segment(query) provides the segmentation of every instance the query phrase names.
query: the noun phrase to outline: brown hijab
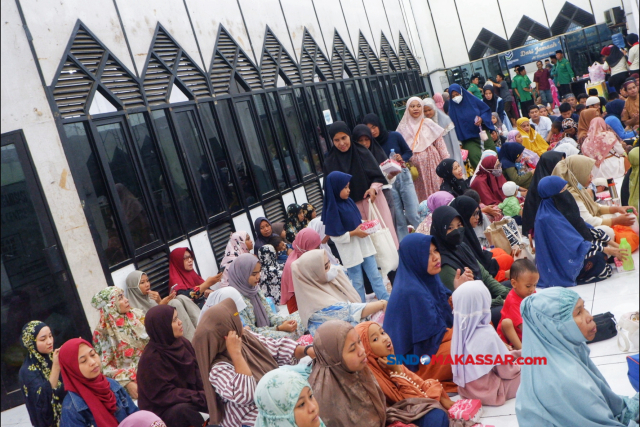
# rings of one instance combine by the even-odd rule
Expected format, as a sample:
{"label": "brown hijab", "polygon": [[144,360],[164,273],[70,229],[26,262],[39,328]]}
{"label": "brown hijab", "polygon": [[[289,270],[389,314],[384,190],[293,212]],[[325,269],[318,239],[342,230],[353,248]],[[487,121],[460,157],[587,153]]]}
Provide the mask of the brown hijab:
{"label": "brown hijab", "polygon": [[270,353],[252,333],[244,330],[238,314],[235,302],[231,299],[226,299],[206,311],[199,322],[193,339],[193,343],[204,387],[210,419],[213,424],[219,424],[224,416],[224,405],[216,393],[209,380],[209,375],[212,367],[219,362],[232,363],[226,348],[225,338],[230,331],[235,331],[242,339],[242,354],[252,372],[257,383],[264,374],[279,367],[277,363]]}
{"label": "brown hijab", "polygon": [[[588,184],[592,169],[595,164],[595,160],[582,155],[574,155],[560,161],[555,167],[552,174],[558,176],[567,181],[568,185],[567,189],[576,201],[581,201],[589,211],[592,216],[600,216],[599,206],[593,199],[586,188]],[[579,189],[578,184],[583,185],[584,189]]]}
{"label": "brown hijab", "polygon": [[591,121],[596,117],[600,116],[599,110],[595,109],[585,109],[580,113],[578,125],[578,132],[577,136],[578,138],[578,142],[581,143],[587,136]]}
{"label": "brown hijab", "polygon": [[352,325],[344,321],[336,320],[327,321],[317,329],[314,340],[314,347],[316,355],[309,381],[320,408],[320,417],[326,424],[335,427],[349,427],[357,425],[374,427],[378,426],[385,427],[386,413],[385,397],[368,367],[359,372],[352,372],[348,370],[343,361],[342,354],[347,334],[353,329]]}

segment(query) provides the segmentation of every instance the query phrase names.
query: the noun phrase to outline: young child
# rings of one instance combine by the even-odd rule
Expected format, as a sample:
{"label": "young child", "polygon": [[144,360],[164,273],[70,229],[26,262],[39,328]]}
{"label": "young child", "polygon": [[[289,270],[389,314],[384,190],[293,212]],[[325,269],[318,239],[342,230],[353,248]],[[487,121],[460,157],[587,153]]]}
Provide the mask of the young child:
{"label": "young child", "polygon": [[286,242],[279,236],[273,236],[268,239],[267,244],[268,244],[274,247],[277,253],[277,263],[284,265],[288,259],[288,255],[291,250],[292,249],[288,249]]}
{"label": "young child", "polygon": [[518,186],[515,182],[511,181],[506,181],[502,186],[502,190],[507,198],[501,203],[498,206],[502,211],[505,216],[509,216],[515,219],[518,224],[520,224],[518,221],[521,215],[521,210],[520,201],[517,199],[516,194],[518,190]]}
{"label": "young child", "polygon": [[562,120],[562,127],[564,134],[565,137],[569,137],[575,140],[577,140],[577,125],[573,119],[569,118]]}
{"label": "young child", "polygon": [[525,258],[516,260],[511,267],[510,272],[510,277],[512,288],[505,300],[501,313],[501,320],[497,327],[498,334],[504,342],[510,345],[517,350],[522,350],[522,318],[520,308],[523,299],[535,293],[536,286],[540,277],[537,269],[535,265],[531,260]]}
{"label": "young child", "polygon": [[562,123],[557,121],[552,122],[552,126],[548,136],[549,147],[548,150],[552,150],[557,144],[564,136],[562,129]]}

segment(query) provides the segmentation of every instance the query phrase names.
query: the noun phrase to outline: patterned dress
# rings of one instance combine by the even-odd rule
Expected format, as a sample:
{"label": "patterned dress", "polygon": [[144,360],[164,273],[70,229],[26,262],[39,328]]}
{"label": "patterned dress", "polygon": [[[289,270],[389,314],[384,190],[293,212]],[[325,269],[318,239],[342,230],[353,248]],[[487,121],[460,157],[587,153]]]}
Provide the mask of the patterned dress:
{"label": "patterned dress", "polygon": [[260,290],[264,293],[265,297],[269,297],[273,298],[275,305],[280,305],[281,287],[281,281],[284,264],[278,263],[277,260],[277,253],[272,245],[265,245],[260,248],[258,255],[259,261],[261,264],[261,271],[259,284]]}
{"label": "patterned dress", "polygon": [[[256,326],[256,319],[251,300],[243,295],[242,297],[247,306],[244,310],[240,311],[239,315],[242,322],[243,326],[249,326],[251,331],[266,337],[276,339],[285,338],[290,338],[296,340],[304,334],[304,329],[298,311],[285,317],[279,315],[272,310],[263,292],[258,290],[259,297],[266,310],[271,326],[260,327]],[[287,320],[295,320],[298,326],[296,331],[290,332],[278,331],[276,328]]]}
{"label": "patterned dress", "polygon": [[97,293],[90,304],[100,312],[99,322],[93,334],[93,342],[95,350],[101,357],[103,374],[109,378],[116,380],[123,388],[130,382],[136,380],[137,366],[143,351],[149,339],[144,326],[144,315],[142,311],[134,308],[125,314],[119,313],[118,302],[123,295],[123,291],[116,287],[109,287]]}
{"label": "patterned dress", "polygon": [[449,158],[449,154],[447,150],[446,145],[442,137],[438,137],[433,143],[423,151],[414,154],[410,160],[413,165],[419,170],[419,176],[414,182],[415,189],[418,196],[419,202],[426,200],[432,194],[439,191],[442,180],[435,172],[437,166],[443,160]]}

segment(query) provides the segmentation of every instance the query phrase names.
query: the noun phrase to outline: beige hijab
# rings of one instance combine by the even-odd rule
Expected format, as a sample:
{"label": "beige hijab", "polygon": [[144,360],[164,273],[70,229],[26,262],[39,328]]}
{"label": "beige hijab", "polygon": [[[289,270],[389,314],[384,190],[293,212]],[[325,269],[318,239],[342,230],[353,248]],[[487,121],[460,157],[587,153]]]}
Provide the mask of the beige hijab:
{"label": "beige hijab", "polygon": [[[581,201],[587,208],[592,216],[600,216],[599,206],[592,198],[586,190],[591,172],[595,164],[595,160],[583,155],[573,155],[559,162],[555,167],[552,174],[558,176],[568,182],[568,191],[572,194],[576,201]],[[579,182],[585,189],[581,190],[577,187]]]}
{"label": "beige hijab", "polygon": [[327,282],[324,264],[329,260],[323,248],[306,252],[292,264],[292,272],[294,288],[299,312],[303,326],[307,327],[309,317],[317,311],[339,302],[361,303],[360,296],[342,270],[332,282]]}

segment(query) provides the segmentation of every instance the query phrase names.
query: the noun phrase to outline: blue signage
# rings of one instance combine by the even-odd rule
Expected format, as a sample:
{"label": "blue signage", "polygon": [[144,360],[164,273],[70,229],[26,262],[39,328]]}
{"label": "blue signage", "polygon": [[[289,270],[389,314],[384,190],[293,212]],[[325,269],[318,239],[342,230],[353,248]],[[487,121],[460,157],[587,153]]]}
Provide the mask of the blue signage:
{"label": "blue signage", "polygon": [[539,43],[525,46],[505,53],[505,57],[508,67],[510,68],[517,65],[522,65],[540,60],[548,59],[551,55],[555,54],[556,50],[562,50],[561,43],[559,38],[553,38]]}

